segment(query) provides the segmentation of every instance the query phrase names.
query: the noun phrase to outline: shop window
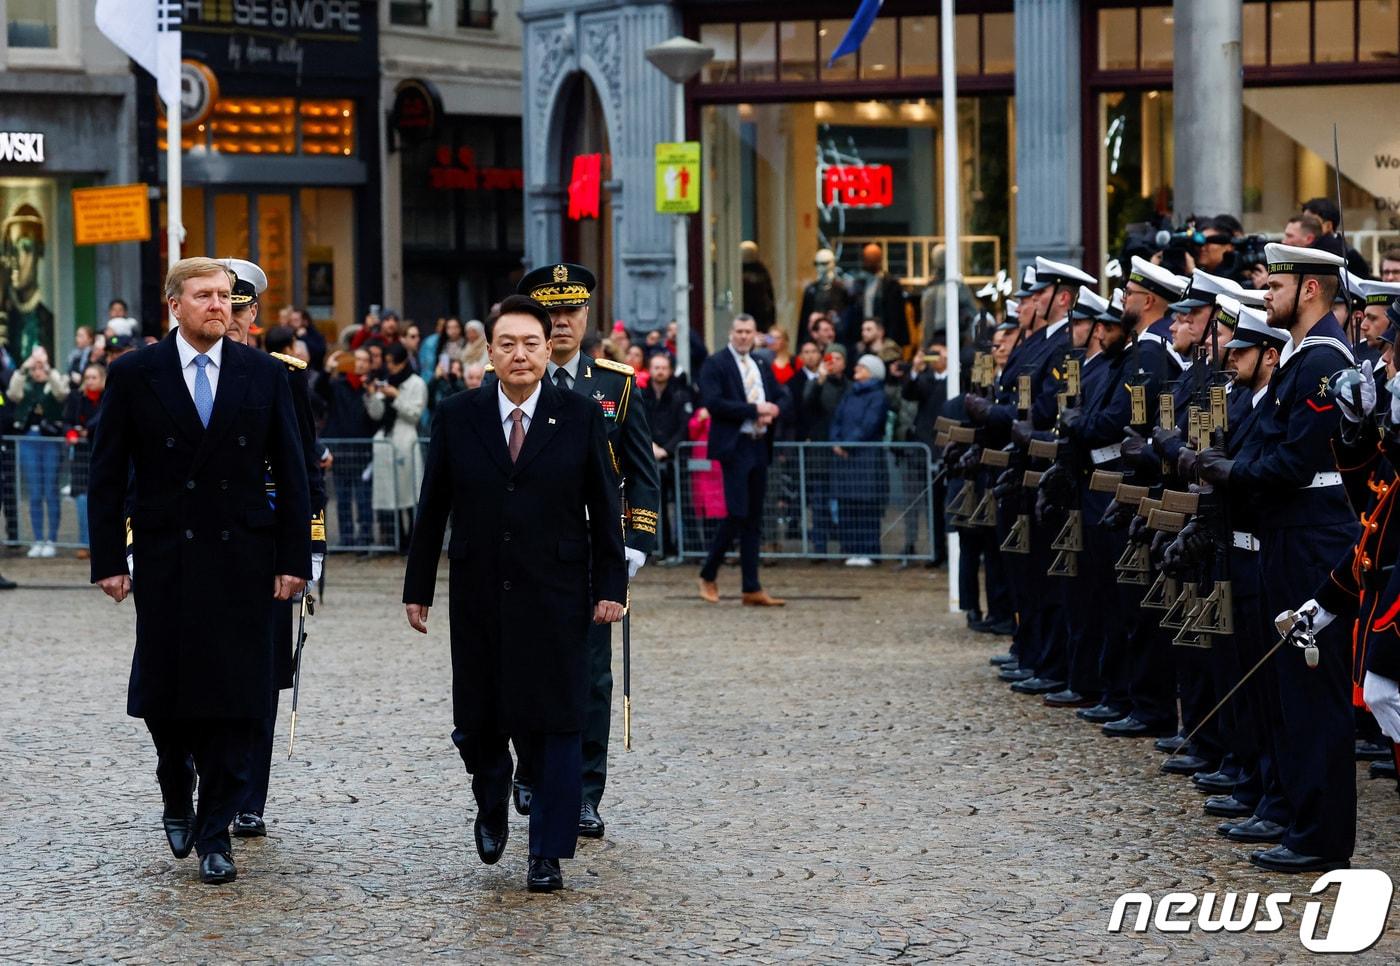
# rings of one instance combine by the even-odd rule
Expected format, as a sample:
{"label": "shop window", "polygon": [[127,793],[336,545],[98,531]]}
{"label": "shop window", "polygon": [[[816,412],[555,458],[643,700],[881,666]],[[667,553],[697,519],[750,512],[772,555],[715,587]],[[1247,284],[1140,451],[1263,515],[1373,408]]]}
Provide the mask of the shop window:
{"label": "shop window", "polygon": [[1243,45],[1242,58],[1244,66],[1267,66],[1267,3],[1246,3],[1243,7],[1242,35]]}
{"label": "shop window", "polygon": [[781,80],[816,80],[816,35],[817,25],[812,21],[782,22],[779,28],[779,36],[781,63]]}
{"label": "shop window", "polygon": [[849,24],[848,20],[820,21],[818,25],[820,70],[822,81],[856,80],[856,55],[848,54],[829,66],[831,58],[844,36]]}
{"label": "shop window", "polygon": [[982,24],[983,62],[982,66],[983,72],[988,74],[1013,73],[1015,68],[1015,44],[1014,13],[995,13],[984,15]]}
{"label": "shop window", "polygon": [[1270,4],[1271,31],[1270,52],[1270,63],[1274,66],[1304,64],[1310,62],[1310,37],[1309,4],[1303,0],[1290,0],[1290,2],[1277,2]]}
{"label": "shop window", "polygon": [[6,5],[7,37],[9,48],[21,48],[53,49],[59,47],[59,21],[58,0],[8,0]]}
{"label": "shop window", "polygon": [[1140,12],[1141,60],[1141,69],[1169,69],[1173,66],[1174,18],[1171,6],[1143,7]]}
{"label": "shop window", "polygon": [[494,0],[457,0],[457,23],[460,28],[490,29],[494,27],[496,13]]}
{"label": "shop window", "polygon": [[886,80],[895,77],[897,69],[897,34],[898,22],[893,18],[877,18],[861,47],[860,54],[860,77],[864,80]]}
{"label": "shop window", "polygon": [[301,132],[301,150],[303,154],[351,156],[354,152],[354,103],[349,100],[308,100],[300,102],[299,109]]}
{"label": "shop window", "polygon": [[736,25],[732,23],[706,24],[700,27],[700,43],[713,49],[716,54],[703,70],[703,80],[708,83],[732,83],[737,79],[736,70]]}
{"label": "shop window", "polygon": [[1366,62],[1384,61],[1391,62],[1395,61],[1397,39],[1400,35],[1400,0],[1360,0],[1359,7],[1360,39],[1359,60]]}
{"label": "shop window", "polygon": [[[252,253],[249,211],[249,195],[242,193],[220,193],[213,196],[212,220],[214,231],[213,243],[214,251],[221,253]],[[190,197],[188,193],[184,196],[187,205]]]}
{"label": "shop window", "polygon": [[1100,68],[1106,70],[1132,70],[1137,68],[1137,23],[1136,10],[1131,8],[1110,8],[1098,10],[1098,40],[1099,46],[1098,59]]}
{"label": "shop window", "polygon": [[429,13],[432,4],[430,0],[392,0],[389,4],[389,19],[392,25],[422,27],[428,25]]}
{"label": "shop window", "polygon": [[209,125],[212,149],[220,153],[262,155],[271,154],[294,154],[296,149],[296,115],[294,109],[295,101],[291,98],[221,98],[215,105]]}
{"label": "shop window", "polygon": [[962,76],[975,75],[980,72],[980,48],[979,17],[974,14],[957,14],[955,18],[954,52],[957,62],[957,75]]}
{"label": "shop window", "polygon": [[776,78],[775,68],[776,42],[774,24],[769,22],[753,22],[739,24],[740,40],[740,61],[741,79],[746,82],[771,81]]}
{"label": "shop window", "polygon": [[[1354,17],[1355,5],[1353,0],[1318,0],[1315,4],[1314,22],[1317,26],[1314,35],[1314,60],[1318,63],[1352,62],[1355,58],[1355,24]],[[1396,36],[1392,33],[1390,40],[1394,42]]]}
{"label": "shop window", "polygon": [[901,48],[900,53],[902,77],[934,76],[938,74],[940,50],[940,34],[937,17],[932,16],[901,17]]}

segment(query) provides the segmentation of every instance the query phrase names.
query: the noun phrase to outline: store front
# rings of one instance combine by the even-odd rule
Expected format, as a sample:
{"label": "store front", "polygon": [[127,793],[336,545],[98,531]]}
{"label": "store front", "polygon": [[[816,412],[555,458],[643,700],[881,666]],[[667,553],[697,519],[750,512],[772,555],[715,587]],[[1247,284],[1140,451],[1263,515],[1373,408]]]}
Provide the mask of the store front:
{"label": "store front", "polygon": [[[888,270],[899,278],[912,299],[939,274],[943,231],[942,136],[945,127],[939,57],[939,17],[927,15],[928,4],[887,2],[858,53],[826,66],[850,19],[849,4],[803,8],[814,19],[774,21],[740,8],[698,3],[687,7],[687,34],[713,48],[717,55],[688,93],[704,159],[700,250],[704,259],[703,309],[708,337],[715,343],[731,315],[744,309],[740,243],[753,242],[773,281],[776,321],[797,332],[804,286],[813,279],[813,257],[818,249],[831,248],[845,272],[857,272],[862,248],[873,240],[885,249]],[[956,26],[960,94],[956,114],[961,166],[963,275],[976,287],[1012,265],[1014,257],[1014,26],[1010,3],[961,4]]]}
{"label": "store front", "polygon": [[[344,0],[340,16],[292,25],[277,21],[251,22],[261,8],[215,5],[186,16],[183,28],[187,86],[193,86],[207,107],[201,118],[183,128],[183,221],[187,233],[183,253],[249,258],[264,267],[270,282],[262,303],[271,311],[290,304],[305,308],[328,339],[357,321],[370,303],[380,300],[378,71],[377,16],[372,3]],[[152,98],[142,102],[158,137],[146,160],[163,178],[166,125]],[[166,264],[162,238],[159,261],[151,264],[152,273]]]}
{"label": "store front", "polygon": [[[1347,240],[1376,268],[1379,253],[1400,240],[1400,81],[1394,61],[1400,46],[1400,5],[1393,0],[1297,0],[1283,2],[1250,1],[1243,4],[1244,121],[1243,194],[1235,214],[1249,233],[1279,233],[1304,199],[1336,196],[1333,124],[1342,168],[1341,200]],[[1085,220],[1089,251],[1101,250],[1105,262],[1119,254],[1130,226],[1171,211],[1175,151],[1209,149],[1174,144],[1172,80],[1173,8],[1100,2],[1086,11],[1097,57],[1089,66],[1085,115],[1096,130],[1099,151],[1085,154],[1090,211]],[[1369,105],[1338,112],[1337,105]]]}

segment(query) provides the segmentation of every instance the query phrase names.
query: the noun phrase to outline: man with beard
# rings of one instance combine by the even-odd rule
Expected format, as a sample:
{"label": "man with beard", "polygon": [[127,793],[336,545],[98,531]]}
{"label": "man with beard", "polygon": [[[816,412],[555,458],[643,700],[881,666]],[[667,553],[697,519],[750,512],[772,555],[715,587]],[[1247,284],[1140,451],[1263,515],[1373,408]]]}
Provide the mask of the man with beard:
{"label": "man with beard", "polygon": [[[1200,479],[1235,496],[1251,500],[1258,513],[1263,615],[1279,614],[1312,596],[1354,541],[1358,528],[1330,443],[1341,414],[1327,387],[1333,374],[1354,364],[1346,337],[1331,310],[1344,258],[1321,250],[1271,244],[1265,248],[1270,271],[1267,304],[1271,326],[1289,331],[1291,341],[1265,397],[1259,446],[1252,454],[1234,454],[1212,447],[1198,457]],[[1348,867],[1355,843],[1356,804],[1349,657],[1344,627],[1335,625],[1318,633],[1318,666],[1309,669],[1299,648],[1286,647],[1264,666],[1266,709],[1262,724],[1277,762],[1289,819],[1278,828],[1257,829],[1256,842],[1279,841],[1275,848],[1253,852],[1249,860],[1262,868],[1282,872],[1313,872]]]}

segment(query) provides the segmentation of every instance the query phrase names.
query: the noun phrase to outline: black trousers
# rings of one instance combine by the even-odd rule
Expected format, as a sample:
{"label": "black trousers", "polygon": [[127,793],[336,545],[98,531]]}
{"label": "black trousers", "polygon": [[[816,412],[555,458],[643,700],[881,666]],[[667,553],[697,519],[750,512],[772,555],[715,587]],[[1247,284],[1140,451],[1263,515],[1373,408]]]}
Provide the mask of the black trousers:
{"label": "black trousers", "polygon": [[199,855],[232,852],[228,829],[244,798],[250,779],[250,759],[259,722],[255,719],[148,719],[146,723],[157,751],[157,778],[167,807],[179,808],[189,795],[197,773],[198,785],[195,831],[195,849]]}
{"label": "black trousers", "polygon": [[[581,738],[578,732],[516,736],[514,741],[523,758],[528,758],[533,778],[533,795],[529,819],[529,854],[549,858],[572,858],[575,853],[581,804]],[[508,736],[500,733],[466,732],[455,729],[452,738],[472,779],[472,790],[481,816],[497,819],[508,811],[513,767]]]}
{"label": "black trousers", "polygon": [[740,435],[734,454],[721,462],[723,474],[727,514],[718,529],[700,573],[703,579],[714,582],[726,554],[737,536],[740,544],[742,591],[748,593],[760,590],[759,567],[759,554],[768,471],[766,442]]}
{"label": "black trousers", "polygon": [[271,714],[257,722],[250,755],[250,776],[246,791],[238,811],[263,816],[268,795],[275,728],[277,719],[278,693],[273,693]]}

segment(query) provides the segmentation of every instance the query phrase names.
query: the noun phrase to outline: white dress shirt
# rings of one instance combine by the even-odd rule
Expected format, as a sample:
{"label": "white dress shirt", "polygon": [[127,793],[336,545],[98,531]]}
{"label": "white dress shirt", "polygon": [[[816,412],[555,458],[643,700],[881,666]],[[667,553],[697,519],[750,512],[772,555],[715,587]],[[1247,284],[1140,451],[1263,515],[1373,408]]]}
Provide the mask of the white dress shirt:
{"label": "white dress shirt", "polygon": [[[747,354],[741,354],[730,344],[727,349],[732,353],[738,367],[742,383],[746,374],[746,366],[753,366],[756,378],[759,398],[758,402],[767,402],[766,393],[758,366],[751,353]],[[740,432],[755,437],[763,435],[766,431],[766,427],[760,428],[754,419],[747,419],[740,425]]]}
{"label": "white dress shirt", "polygon": [[[505,394],[502,384],[498,380],[498,406],[507,447],[509,446],[512,423],[511,413],[518,407]],[[519,407],[523,411],[522,428],[524,433],[528,434],[535,410],[541,394],[540,384],[537,383],[532,393]]]}
{"label": "white dress shirt", "polygon": [[568,376],[569,388],[572,389],[576,384],[581,361],[581,351],[562,366],[557,365],[551,361],[547,365],[547,371],[546,376],[551,383],[557,385],[555,373],[561,368],[565,370]]}
{"label": "white dress shirt", "polygon": [[[194,360],[200,354],[198,350],[185,340],[181,331],[177,327],[175,337],[183,378],[192,400],[195,398],[195,384],[198,368]],[[222,354],[223,339],[221,338],[205,353],[210,360],[206,367],[206,374],[211,390],[211,398],[217,399],[217,391]]]}

